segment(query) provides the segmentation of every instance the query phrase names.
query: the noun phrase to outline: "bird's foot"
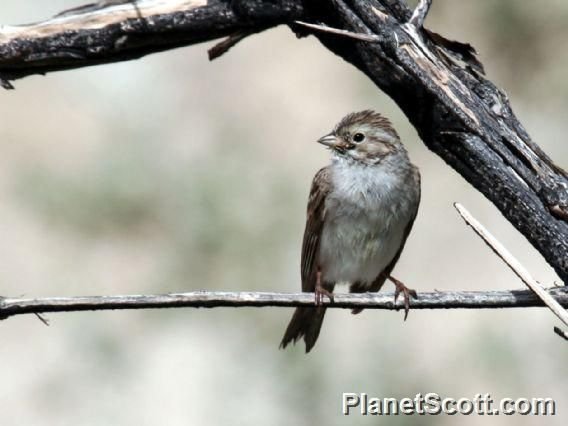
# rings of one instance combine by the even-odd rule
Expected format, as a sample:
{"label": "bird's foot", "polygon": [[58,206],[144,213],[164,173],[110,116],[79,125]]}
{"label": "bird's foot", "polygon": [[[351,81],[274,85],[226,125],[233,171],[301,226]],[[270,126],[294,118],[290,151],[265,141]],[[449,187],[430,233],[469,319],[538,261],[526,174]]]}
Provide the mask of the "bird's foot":
{"label": "bird's foot", "polygon": [[404,298],[404,312],[405,310],[404,320],[406,321],[410,307],[410,297],[411,295],[414,299],[418,299],[418,296],[415,290],[407,288],[402,282],[395,278],[391,276],[389,276],[390,281],[395,285],[394,301],[396,302],[401,292]]}
{"label": "bird's foot", "polygon": [[315,305],[320,307],[323,303],[323,296],[327,296],[330,300],[332,303],[334,299],[333,293],[330,291],[326,289],[320,284],[316,285],[314,293],[315,293]]}

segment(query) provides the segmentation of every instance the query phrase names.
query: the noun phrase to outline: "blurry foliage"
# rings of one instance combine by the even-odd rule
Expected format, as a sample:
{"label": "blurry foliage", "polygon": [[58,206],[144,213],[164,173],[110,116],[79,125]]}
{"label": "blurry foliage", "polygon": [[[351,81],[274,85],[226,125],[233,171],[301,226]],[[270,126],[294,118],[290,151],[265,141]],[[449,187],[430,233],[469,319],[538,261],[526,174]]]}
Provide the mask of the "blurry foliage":
{"label": "blurry foliage", "polygon": [[140,185],[147,180],[142,179],[140,166],[133,160],[111,158],[104,161],[94,161],[87,170],[74,176],[70,176],[63,172],[39,168],[23,172],[18,187],[18,192],[31,211],[43,217],[52,226],[87,236],[118,232],[126,233],[135,231],[156,220],[159,212],[158,201],[160,194],[157,187],[150,185]]}
{"label": "blurry foliage", "polygon": [[564,52],[565,41],[568,37],[568,2],[560,0],[549,0],[537,2],[518,0],[493,0],[458,2],[451,0],[438,0],[433,3],[432,11],[428,18],[426,26],[450,38],[471,43],[477,50],[490,79],[512,96],[513,106],[519,114],[518,102],[521,96],[530,104],[537,100],[551,104],[566,104],[565,99],[568,94],[568,82],[564,76],[568,60]]}
{"label": "blurry foliage", "polygon": [[488,33],[488,44],[493,51],[492,55],[505,67],[509,70],[515,69],[515,73],[508,73],[509,80],[508,85],[522,91],[522,85],[526,83],[528,77],[541,67],[543,59],[541,51],[541,45],[549,36],[547,28],[540,23],[535,26],[535,21],[542,21],[544,8],[540,5],[535,5],[530,2],[519,2],[515,0],[492,0],[484,10],[485,19],[488,23],[487,28],[491,29]]}
{"label": "blurry foliage", "polygon": [[[165,242],[163,279],[175,288],[181,282],[187,285],[187,276],[196,285],[216,284],[224,275],[237,282],[249,282],[251,290],[265,284],[267,256],[280,256],[286,248],[278,245],[287,229],[298,221],[295,205],[303,203],[297,196],[303,192],[292,185],[285,172],[275,172],[246,144],[218,146],[181,164],[181,160],[161,158],[160,145],[138,141],[119,147],[109,147],[78,170],[58,170],[35,164],[21,171],[15,188],[17,197],[26,209],[39,217],[55,232],[64,232],[68,237],[88,239],[107,238],[150,238]],[[242,166],[252,160],[260,166],[248,169]]]}
{"label": "blurry foliage", "polygon": [[568,93],[568,85],[565,78],[551,79],[547,77],[560,65],[558,60],[562,60],[563,46],[558,43],[568,38],[568,3],[556,1],[552,8],[550,2],[531,2],[515,0],[489,0],[479,10],[481,14],[480,19],[484,24],[481,36],[485,37],[485,50],[481,53],[482,59],[491,58],[491,62],[498,66],[498,71],[507,90],[513,90],[524,96],[538,95],[539,90],[535,90],[534,86],[541,86],[545,78],[548,85],[556,86],[546,93],[559,95]]}

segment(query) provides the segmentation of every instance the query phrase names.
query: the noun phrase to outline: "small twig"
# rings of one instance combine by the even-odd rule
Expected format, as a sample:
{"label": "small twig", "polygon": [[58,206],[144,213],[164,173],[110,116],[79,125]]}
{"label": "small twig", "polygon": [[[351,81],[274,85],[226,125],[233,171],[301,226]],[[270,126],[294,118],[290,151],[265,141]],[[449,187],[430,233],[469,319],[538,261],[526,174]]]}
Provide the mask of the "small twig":
{"label": "small twig", "polygon": [[[198,307],[210,308],[219,307],[314,307],[314,293],[289,294],[285,293],[250,292],[219,292],[195,291],[195,292],[155,295],[133,295],[69,297],[27,298],[0,298],[0,320],[17,315],[53,312],[92,311],[99,310]],[[456,291],[419,293],[419,298],[412,301],[412,310],[425,309],[449,309],[453,308],[472,309],[538,307],[544,304],[529,290],[512,290],[510,291]],[[370,309],[399,310],[404,309],[404,300],[394,301],[394,294],[389,292],[358,294],[340,293],[334,294],[334,302],[324,301],[325,307],[349,309],[360,308]],[[568,307],[568,293],[561,289],[551,290],[562,304]]]}
{"label": "small twig", "polygon": [[222,55],[239,42],[248,36],[256,32],[257,31],[253,31],[241,30],[229,36],[208,50],[208,56],[210,61],[214,60]]}
{"label": "small twig", "polygon": [[48,326],[50,325],[49,320],[40,314],[39,313],[35,313],[35,315],[44,325]]}
{"label": "small twig", "polygon": [[378,42],[382,41],[382,38],[376,35],[359,33],[355,33],[350,31],[339,29],[334,28],[323,25],[314,24],[308,23],[301,21],[294,21],[295,24],[309,28],[314,29],[318,31],[323,32],[334,34],[346,37],[363,41],[372,42]]}
{"label": "small twig", "polygon": [[454,203],[454,205],[460,215],[465,221],[484,241],[514,272],[546,305],[562,322],[568,326],[568,312],[539,284],[513,255],[492,235],[459,203]]}
{"label": "small twig", "polygon": [[423,25],[432,3],[432,0],[420,0],[411,17],[408,22],[409,23],[419,29],[423,27]]}

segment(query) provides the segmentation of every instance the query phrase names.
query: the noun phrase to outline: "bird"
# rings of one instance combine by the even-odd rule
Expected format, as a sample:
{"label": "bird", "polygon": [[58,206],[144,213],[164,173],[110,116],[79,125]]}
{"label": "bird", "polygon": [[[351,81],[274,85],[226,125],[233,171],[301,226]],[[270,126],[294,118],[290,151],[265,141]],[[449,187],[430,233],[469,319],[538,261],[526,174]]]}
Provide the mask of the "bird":
{"label": "bird", "polygon": [[[404,296],[405,320],[408,314],[410,296],[416,298],[418,294],[390,275],[400,256],[417,215],[421,195],[419,170],[410,160],[407,151],[390,121],[382,115],[372,110],[351,113],[342,118],[332,131],[316,141],[331,150],[331,163],[317,172],[313,179],[308,201],[306,222],[301,253],[301,275],[302,291],[315,293],[314,307],[297,307],[280,343],[280,349],[303,338],[307,354],[313,348],[319,335],[326,309],[323,305],[324,296],[333,301],[333,291],[336,284],[348,283],[350,293],[378,292],[388,278],[395,286],[395,303],[401,292]],[[351,313],[358,314],[363,309],[355,308]]]}

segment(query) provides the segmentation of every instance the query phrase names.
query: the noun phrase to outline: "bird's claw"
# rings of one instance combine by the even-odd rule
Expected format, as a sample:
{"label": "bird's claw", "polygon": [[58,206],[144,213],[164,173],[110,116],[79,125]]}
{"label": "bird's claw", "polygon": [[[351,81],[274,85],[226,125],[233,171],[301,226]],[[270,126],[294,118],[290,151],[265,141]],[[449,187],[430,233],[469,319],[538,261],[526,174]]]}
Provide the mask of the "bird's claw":
{"label": "bird's claw", "polygon": [[322,286],[316,286],[314,293],[315,293],[315,305],[320,307],[323,303],[323,297],[326,296],[331,300],[329,301],[333,302],[334,301],[334,297],[332,292],[329,291]]}
{"label": "bird's claw", "polygon": [[411,289],[407,287],[400,281],[392,277],[389,277],[392,282],[393,282],[395,286],[394,300],[395,304],[401,292],[404,298],[404,310],[405,312],[404,319],[406,322],[410,308],[410,296],[415,299],[418,299],[418,296],[415,290]]}

